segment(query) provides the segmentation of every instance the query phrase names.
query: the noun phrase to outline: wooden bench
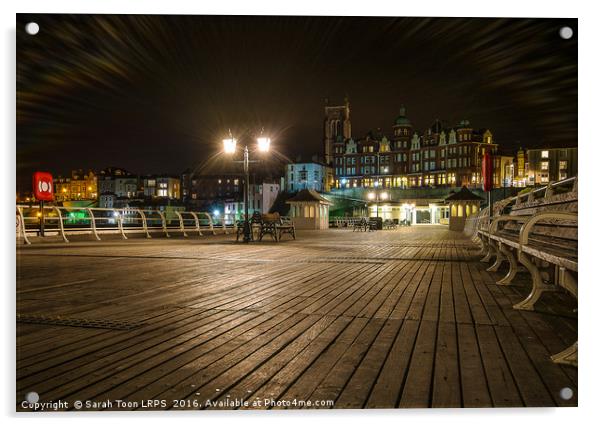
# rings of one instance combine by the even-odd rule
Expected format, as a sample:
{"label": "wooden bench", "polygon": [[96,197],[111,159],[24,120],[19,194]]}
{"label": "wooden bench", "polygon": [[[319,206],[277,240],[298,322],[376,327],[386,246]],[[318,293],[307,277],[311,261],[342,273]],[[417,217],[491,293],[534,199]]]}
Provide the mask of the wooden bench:
{"label": "wooden bench", "polygon": [[366,218],[362,218],[354,222],[353,227],[353,232],[358,231],[367,231],[369,227],[369,224],[367,219]]}
{"label": "wooden bench", "polygon": [[383,229],[386,229],[390,230],[392,229],[396,229],[398,225],[391,219],[385,219],[383,223]]}
{"label": "wooden bench", "polygon": [[288,234],[292,236],[292,238],[296,240],[296,236],[294,223],[290,217],[282,216],[280,218],[280,222],[276,224],[276,228],[278,232],[278,241],[282,240],[282,234]]}
{"label": "wooden bench", "polygon": [[[295,227],[293,221],[288,217],[282,217],[278,214],[280,213],[262,214],[256,211],[251,218],[251,239],[254,240],[262,241],[263,237],[268,234],[272,236],[273,240],[277,242],[281,240],[283,234],[287,234],[291,235],[293,239],[296,239]],[[237,225],[237,235],[236,240],[238,241],[244,230],[244,222],[240,221]],[[258,233],[257,237],[254,236]]]}
{"label": "wooden bench", "polygon": [[378,228],[378,222],[377,218],[370,218],[368,221],[368,231],[376,231]]}
{"label": "wooden bench", "polygon": [[[496,283],[504,286],[510,284],[518,271],[519,263],[525,267],[532,277],[532,290],[526,299],[514,305],[514,309],[533,310],[535,305],[545,291],[557,291],[561,286],[577,299],[577,283],[578,261],[577,243],[578,231],[577,198],[577,179],[572,178],[529,193],[501,201],[494,206],[494,216],[489,224],[488,216],[478,222],[478,234],[482,242],[485,255],[481,261],[486,262],[495,257],[494,263],[486,270],[496,272],[505,260],[509,263],[509,272]],[[577,366],[577,342],[571,347],[551,357],[555,362]],[[562,185],[568,184],[568,192]]]}

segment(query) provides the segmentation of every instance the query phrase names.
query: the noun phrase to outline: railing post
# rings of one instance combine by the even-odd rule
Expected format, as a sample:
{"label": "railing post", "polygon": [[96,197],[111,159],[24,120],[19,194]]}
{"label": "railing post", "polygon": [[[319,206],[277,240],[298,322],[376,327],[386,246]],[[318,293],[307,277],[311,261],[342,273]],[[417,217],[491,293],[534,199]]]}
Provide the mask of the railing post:
{"label": "railing post", "polygon": [[115,209],[113,209],[113,216],[117,218],[118,226],[119,229],[123,238],[123,239],[127,239],[127,236],[126,236],[124,231],[122,214],[121,214]]}
{"label": "railing post", "polygon": [[535,198],[535,194],[536,190],[532,189],[527,195],[527,202],[532,202]]}
{"label": "railing post", "polygon": [[95,218],[91,208],[86,208],[87,211],[91,219],[91,227],[93,234],[98,241],[102,240],[101,239],[98,234],[97,231],[96,227]]}
{"label": "railing post", "polygon": [[201,232],[199,219],[196,213],[191,211],[190,213],[191,213],[195,221],[195,232],[196,230],[199,234],[199,236],[203,236],[202,232]]}
{"label": "railing post", "polygon": [[142,219],[143,226],[143,230],[144,230],[146,234],[146,238],[151,238],[151,237],[148,231],[146,216],[143,210],[139,209],[136,209],[140,215]]}
{"label": "railing post", "polygon": [[180,230],[183,234],[184,237],[187,237],[186,230],[185,232],[185,227],[184,223],[183,218],[180,212],[176,211],[176,213],[179,219],[180,229]]}
{"label": "railing post", "polygon": [[68,243],[69,241],[66,236],[64,232],[64,228],[62,215],[59,208],[55,206],[52,208],[57,212],[59,220],[59,227],[61,235],[64,241]]}
{"label": "railing post", "polygon": [[17,211],[18,213],[17,217],[21,225],[21,230],[23,237],[24,240],[26,244],[30,245],[31,243],[27,237],[24,218],[21,209],[21,207],[17,207]]}
{"label": "railing post", "polygon": [[210,230],[214,236],[216,233],[214,229],[213,220],[210,214],[206,212],[202,213],[208,218],[210,226]]}
{"label": "railing post", "polygon": [[544,198],[547,198],[552,196],[553,194],[554,196],[554,189],[551,182],[547,184],[547,186],[544,193]]}
{"label": "railing post", "polygon": [[163,212],[159,210],[157,210],[161,218],[162,222],[163,231],[165,232],[166,237],[168,237],[169,239],[170,235],[168,233],[167,227],[166,220],[165,216]]}
{"label": "railing post", "polygon": [[222,217],[221,222],[222,220],[222,227],[224,234],[228,234],[226,226],[226,220],[225,213]]}

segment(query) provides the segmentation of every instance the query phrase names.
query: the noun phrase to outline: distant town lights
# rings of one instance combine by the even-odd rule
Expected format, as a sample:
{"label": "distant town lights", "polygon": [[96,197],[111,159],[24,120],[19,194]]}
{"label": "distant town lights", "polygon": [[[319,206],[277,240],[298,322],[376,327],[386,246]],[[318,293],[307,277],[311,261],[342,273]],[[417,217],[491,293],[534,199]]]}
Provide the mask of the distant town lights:
{"label": "distant town lights", "polygon": [[264,152],[268,152],[270,148],[270,144],[271,142],[270,138],[266,137],[260,137],[258,138],[257,139],[258,147],[259,151]]}
{"label": "distant town lights", "polygon": [[380,196],[380,199],[384,200],[388,199],[388,193],[386,192],[382,192]]}
{"label": "distant town lights", "polygon": [[371,192],[367,194],[368,199],[373,200],[376,196],[376,194],[372,192]]}

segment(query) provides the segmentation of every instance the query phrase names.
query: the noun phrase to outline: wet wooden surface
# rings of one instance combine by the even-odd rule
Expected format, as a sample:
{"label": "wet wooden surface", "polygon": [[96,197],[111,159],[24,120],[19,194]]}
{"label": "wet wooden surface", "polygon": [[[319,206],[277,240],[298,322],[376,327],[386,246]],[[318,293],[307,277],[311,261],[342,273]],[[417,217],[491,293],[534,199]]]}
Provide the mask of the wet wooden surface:
{"label": "wet wooden surface", "polygon": [[[147,400],[165,401],[155,409],[176,409],[174,402],[189,408],[230,408],[245,404],[252,408],[333,408],[569,406],[577,405],[577,369],[553,364],[548,357],[570,346],[577,338],[576,302],[562,292],[545,295],[535,312],[515,311],[511,307],[529,293],[529,276],[521,272],[511,287],[494,284],[507,270],[489,274],[477,255],[477,247],[460,234],[437,226],[418,226],[396,230],[363,233],[340,230],[299,232],[297,241],[236,244],[232,235],[207,237],[135,239],[31,246],[17,248],[17,313],[25,316],[144,324],[128,330],[17,322],[17,409],[27,392],[36,391],[41,401],[106,401],[125,400],[147,410]],[[566,402],[559,392],[568,386],[576,395]]]}

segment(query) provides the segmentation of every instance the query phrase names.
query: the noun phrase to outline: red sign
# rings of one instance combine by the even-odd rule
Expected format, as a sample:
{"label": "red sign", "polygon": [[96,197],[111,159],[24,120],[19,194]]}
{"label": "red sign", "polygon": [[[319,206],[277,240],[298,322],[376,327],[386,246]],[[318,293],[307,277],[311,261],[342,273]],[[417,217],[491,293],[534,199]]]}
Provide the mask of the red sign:
{"label": "red sign", "polygon": [[39,201],[53,201],[53,178],[51,174],[46,172],[38,172],[33,173],[33,191],[35,198]]}
{"label": "red sign", "polygon": [[487,192],[492,190],[493,186],[493,159],[490,153],[484,153],[482,160],[482,176],[483,190]]}

